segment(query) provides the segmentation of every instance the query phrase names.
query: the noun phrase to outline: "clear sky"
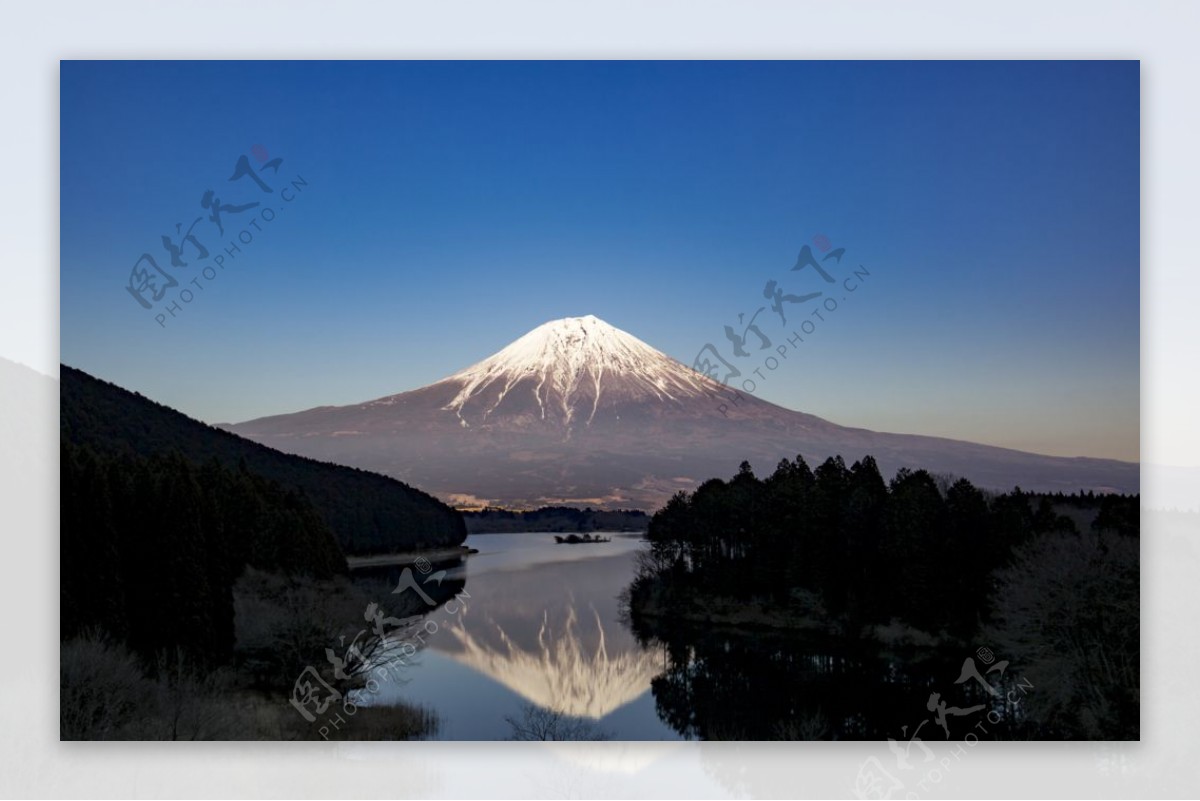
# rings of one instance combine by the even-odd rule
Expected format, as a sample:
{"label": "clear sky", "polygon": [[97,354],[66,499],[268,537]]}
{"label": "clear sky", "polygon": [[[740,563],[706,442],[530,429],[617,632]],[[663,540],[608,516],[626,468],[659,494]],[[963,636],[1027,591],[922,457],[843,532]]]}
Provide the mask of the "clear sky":
{"label": "clear sky", "polygon": [[[767,355],[751,332],[745,360],[734,356],[723,329],[763,307],[765,282],[775,279],[786,293],[826,292],[820,300],[786,306],[787,328],[769,307],[756,320],[776,348],[808,318],[814,331],[753,389],[762,398],[848,425],[966,439],[1046,453],[1137,459],[1139,432],[1139,71],[1138,62],[63,62],[61,68],[61,360],[210,422],[235,421],[327,404],[353,403],[425,385],[483,358],[545,320],[592,313],[688,364],[710,341],[748,377]],[[156,276],[144,252],[176,283],[146,310],[127,289],[134,266]],[[845,247],[844,257],[821,262],[837,283],[827,286],[812,268],[790,271],[805,244],[818,256]],[[221,207],[222,236],[201,200],[210,189]],[[850,295],[841,282],[861,265],[871,272]],[[827,297],[839,303],[822,321],[809,315]],[[242,247],[218,270],[213,259],[232,243]],[[208,258],[181,237],[198,217],[192,231]],[[182,245],[177,267],[161,240]],[[241,156],[252,172],[229,180]]]}

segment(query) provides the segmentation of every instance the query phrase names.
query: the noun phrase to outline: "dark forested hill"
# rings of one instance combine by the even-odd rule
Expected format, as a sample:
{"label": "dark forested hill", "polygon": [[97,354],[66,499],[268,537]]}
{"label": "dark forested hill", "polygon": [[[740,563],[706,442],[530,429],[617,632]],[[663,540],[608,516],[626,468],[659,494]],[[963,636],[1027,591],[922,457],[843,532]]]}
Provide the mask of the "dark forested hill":
{"label": "dark forested hill", "polygon": [[230,471],[241,468],[304,494],[333,532],[344,552],[351,555],[382,553],[461,544],[467,531],[459,513],[427,494],[394,479],[366,471],[285,454],[195,420],[179,412],[63,364],[61,371],[61,433],[64,441],[116,456],[127,455],[154,456],[176,452],[197,466],[215,460]]}
{"label": "dark forested hill", "polygon": [[311,504],[298,493],[243,470],[228,470],[212,460],[199,468],[178,454],[145,456],[101,454],[63,439],[61,450],[61,629],[64,640],[99,629],[146,657],[178,647],[207,664],[221,664],[230,657],[234,639],[233,585],[247,566],[323,580],[346,571],[346,562],[331,533]]}

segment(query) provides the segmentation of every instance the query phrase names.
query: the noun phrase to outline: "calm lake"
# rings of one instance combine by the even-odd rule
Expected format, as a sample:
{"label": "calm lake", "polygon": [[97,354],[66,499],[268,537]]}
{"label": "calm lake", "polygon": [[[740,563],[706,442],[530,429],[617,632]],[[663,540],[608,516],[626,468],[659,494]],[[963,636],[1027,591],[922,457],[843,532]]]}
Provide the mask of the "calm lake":
{"label": "calm lake", "polygon": [[[660,622],[639,641],[622,615],[619,596],[633,578],[637,553],[646,546],[641,534],[608,533],[609,543],[556,544],[552,533],[472,534],[465,544],[480,551],[445,568],[447,581],[465,589],[465,601],[445,603],[428,613],[424,646],[402,671],[402,682],[384,682],[367,704],[404,700],[433,709],[439,720],[438,739],[461,740],[532,739],[548,725],[559,725],[555,739],[669,740],[682,739],[899,739],[919,732],[922,739],[941,740],[960,736],[986,714],[1003,721],[997,732],[1021,718],[1020,696],[1008,692],[1015,677],[992,671],[964,648],[893,648],[812,634]],[[957,703],[938,719],[931,692]]]}
{"label": "calm lake", "polygon": [[447,578],[465,581],[466,607],[451,614],[443,606],[427,615],[438,627],[404,673],[405,683],[380,688],[380,703],[396,697],[434,709],[440,721],[438,738],[456,740],[512,739],[515,730],[509,721],[543,709],[560,712],[582,722],[576,733],[620,739],[678,739],[682,736],[658,718],[650,681],[663,670],[662,655],[642,648],[619,618],[618,595],[633,577],[635,553],[644,546],[640,534],[605,534],[609,542],[582,544],[556,544],[552,533],[472,534],[465,544],[480,551],[448,570]]}

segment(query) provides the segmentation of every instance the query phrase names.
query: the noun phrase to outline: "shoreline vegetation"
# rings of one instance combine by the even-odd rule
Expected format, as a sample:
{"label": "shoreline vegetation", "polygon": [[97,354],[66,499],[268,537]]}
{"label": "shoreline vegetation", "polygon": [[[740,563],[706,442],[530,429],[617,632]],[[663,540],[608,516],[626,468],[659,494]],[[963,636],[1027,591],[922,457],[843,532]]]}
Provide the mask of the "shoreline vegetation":
{"label": "shoreline vegetation", "polygon": [[[231,651],[223,656],[178,644],[133,648],[128,640],[110,634],[112,627],[95,626],[64,634],[60,648],[60,740],[401,740],[430,738],[439,728],[435,711],[405,701],[348,708],[336,702],[313,722],[305,719],[290,702],[306,669],[316,669],[322,682],[345,698],[364,686],[375,657],[389,654],[373,636],[359,646],[361,655],[341,667],[348,673],[340,679],[330,671],[327,649],[340,643],[356,642],[365,609],[376,607],[385,618],[408,618],[428,610],[413,603],[404,606],[393,601],[390,583],[337,576],[323,579],[297,574],[282,574],[247,568],[232,586],[233,632]],[[339,713],[346,722],[334,731],[331,722]],[[393,608],[383,611],[376,603],[386,599]]]}
{"label": "shoreline vegetation", "polygon": [[[428,495],[387,477],[284,454],[191,419],[175,411],[64,365],[61,379],[60,738],[66,740],[131,739],[320,739],[324,720],[307,721],[291,703],[307,669],[343,699],[362,685],[372,654],[380,654],[380,638],[357,639],[367,609],[389,619],[403,619],[428,610],[414,594],[392,595],[393,586],[377,577],[351,576],[348,560],[384,551],[385,565],[461,559],[466,531],[460,514]],[[329,706],[329,718],[343,712],[348,724],[337,728],[338,739],[408,739],[426,737],[436,730],[436,715],[419,707],[402,703],[347,711]],[[451,579],[427,591],[440,604],[464,583]],[[355,647],[336,662],[328,656],[349,642]]]}
{"label": "shoreline vegetation", "polygon": [[[322,681],[345,697],[363,686],[372,655],[380,652],[374,640],[361,643],[361,659],[346,662],[341,680],[329,671],[326,648],[356,639],[365,608],[389,597],[390,585],[383,581],[266,572],[248,566],[231,587],[233,633],[229,653],[222,657],[182,645],[149,647],[114,636],[108,628],[90,627],[63,637],[60,660],[60,740],[389,740],[430,738],[438,729],[436,712],[407,702],[349,708],[337,702],[311,722],[290,703],[297,682],[308,667],[316,668]],[[394,602],[386,614],[406,617],[424,611],[412,598],[406,605]],[[345,722],[333,734],[328,720],[340,714]]]}
{"label": "shoreline vegetation", "polygon": [[[812,469],[799,457],[782,461],[770,477],[759,480],[745,462],[732,480],[709,479],[693,493],[678,493],[649,521],[649,550],[641,554],[636,576],[621,597],[632,627],[643,644],[659,644],[670,657],[666,677],[677,677],[679,691],[710,682],[723,653],[736,641],[751,651],[760,639],[819,637],[850,653],[882,653],[898,647],[918,660],[920,653],[971,653],[983,642],[1016,668],[1057,686],[1030,700],[1020,732],[1039,739],[1137,739],[1139,715],[1139,496],[981,491],[964,479],[904,469],[886,483],[870,456],[849,467],[837,456]],[[701,663],[693,647],[712,638],[725,643]]]}

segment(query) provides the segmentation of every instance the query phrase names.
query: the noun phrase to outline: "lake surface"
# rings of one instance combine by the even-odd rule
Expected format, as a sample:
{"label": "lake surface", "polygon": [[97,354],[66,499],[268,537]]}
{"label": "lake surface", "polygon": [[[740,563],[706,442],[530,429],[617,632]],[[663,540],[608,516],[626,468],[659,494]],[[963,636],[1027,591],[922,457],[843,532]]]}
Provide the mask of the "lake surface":
{"label": "lake surface", "polygon": [[426,635],[426,644],[403,673],[404,683],[384,685],[377,694],[381,703],[395,698],[424,705],[438,714],[440,739],[465,740],[510,739],[516,734],[512,721],[555,711],[576,721],[573,731],[577,736],[643,740],[680,739],[681,735],[658,718],[650,681],[664,669],[661,652],[641,647],[620,618],[618,596],[633,577],[635,555],[644,545],[641,534],[606,534],[610,542],[571,545],[555,543],[552,533],[472,534],[465,544],[480,551],[448,570],[447,578],[465,581],[463,609],[449,603],[426,616],[438,629]]}
{"label": "lake surface", "polygon": [[[557,544],[548,533],[472,534],[465,543],[480,552],[447,565],[441,604],[425,615],[424,645],[402,670],[400,682],[383,682],[365,704],[407,701],[430,708],[439,718],[439,740],[563,739],[664,740],[693,739],[853,739],[860,740],[957,739],[984,717],[995,735],[1021,720],[1024,691],[1012,692],[1021,678],[1003,671],[1003,664],[979,661],[968,648],[894,647],[803,632],[714,626],[678,621],[644,621],[640,641],[623,616],[619,596],[634,577],[637,553],[646,546],[640,534],[609,534],[609,543]],[[946,710],[938,717],[933,694]]]}

